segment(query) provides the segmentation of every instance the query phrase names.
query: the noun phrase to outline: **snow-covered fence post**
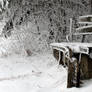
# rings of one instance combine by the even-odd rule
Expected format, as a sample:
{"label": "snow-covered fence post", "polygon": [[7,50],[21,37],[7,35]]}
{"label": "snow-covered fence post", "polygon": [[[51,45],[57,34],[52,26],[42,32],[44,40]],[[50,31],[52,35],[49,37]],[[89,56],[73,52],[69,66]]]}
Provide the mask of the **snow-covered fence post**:
{"label": "snow-covered fence post", "polygon": [[70,18],[70,34],[69,32],[70,36],[70,41],[72,41],[72,18]]}
{"label": "snow-covered fence post", "polygon": [[70,18],[70,28],[69,35],[66,35],[66,39],[68,42],[72,42],[72,33],[73,35],[72,30],[72,18]]}
{"label": "snow-covered fence post", "polygon": [[[77,74],[77,59],[73,60],[71,63],[69,60],[68,73],[67,86],[67,88],[70,88],[74,86],[75,87],[77,83],[77,76],[76,78]],[[75,71],[76,71],[76,72],[75,73]]]}
{"label": "snow-covered fence post", "polygon": [[76,87],[80,87],[80,68],[81,56],[81,52],[79,56],[79,61],[77,61],[77,82]]}
{"label": "snow-covered fence post", "polygon": [[70,55],[69,59],[70,57],[68,64],[68,73],[67,84],[67,88],[71,88],[73,85],[73,77],[74,65],[73,64],[74,60],[73,63],[71,59],[72,57],[73,52],[72,51],[69,47],[69,57]]}
{"label": "snow-covered fence post", "polygon": [[80,71],[78,61],[76,58],[71,58],[71,61],[69,61],[68,72],[67,86],[67,88],[70,88],[74,86],[75,87],[80,87]]}
{"label": "snow-covered fence post", "polygon": [[68,64],[68,75],[67,84],[67,88],[70,88],[74,86],[75,87],[80,87],[80,66],[81,58],[81,54],[80,52],[79,59],[78,61],[74,56],[73,58],[73,52],[69,47],[69,52],[70,58]]}

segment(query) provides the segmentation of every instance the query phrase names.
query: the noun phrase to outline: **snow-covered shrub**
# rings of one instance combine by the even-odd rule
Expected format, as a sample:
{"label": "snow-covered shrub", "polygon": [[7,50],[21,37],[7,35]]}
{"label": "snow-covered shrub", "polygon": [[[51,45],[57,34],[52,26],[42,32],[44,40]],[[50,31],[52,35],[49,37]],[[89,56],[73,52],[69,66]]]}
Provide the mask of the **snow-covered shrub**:
{"label": "snow-covered shrub", "polygon": [[18,38],[18,39],[23,49],[25,49],[25,51],[26,51],[30,50],[31,54],[37,52],[44,52],[48,50],[49,46],[47,40],[49,36],[49,34],[48,30],[40,30],[40,34],[38,33],[37,28],[35,24],[30,22],[27,26],[23,26],[18,30],[17,30],[15,34],[20,36]]}
{"label": "snow-covered shrub", "polygon": [[6,9],[8,8],[8,4],[9,4],[8,0],[0,0],[0,12],[1,12]]}
{"label": "snow-covered shrub", "polygon": [[37,28],[35,24],[30,22],[28,25],[23,25],[20,27],[16,29],[16,28],[11,32],[11,36],[6,39],[7,38],[3,38],[2,42],[0,43],[1,47],[0,45],[0,52],[2,57],[4,54],[6,55],[15,54],[29,55],[27,56],[29,56],[33,54],[34,53],[47,52],[49,48],[48,40],[49,34],[48,30],[41,30],[39,35],[39,32],[38,34]]}

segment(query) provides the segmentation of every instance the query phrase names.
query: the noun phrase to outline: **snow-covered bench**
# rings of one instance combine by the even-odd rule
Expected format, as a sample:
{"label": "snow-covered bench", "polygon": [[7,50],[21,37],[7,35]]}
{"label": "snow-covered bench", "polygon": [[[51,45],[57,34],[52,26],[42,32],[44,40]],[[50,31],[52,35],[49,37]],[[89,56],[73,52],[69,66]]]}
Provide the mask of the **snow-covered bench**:
{"label": "snow-covered bench", "polygon": [[[68,67],[68,82],[67,87],[71,87],[74,86],[78,87],[79,85],[79,79],[76,77],[79,77],[81,75],[81,77],[86,78],[84,77],[88,78],[89,77],[87,71],[88,73],[88,67],[84,66],[84,67],[83,69],[83,64],[85,65],[89,61],[87,60],[90,56],[90,61],[92,57],[92,52],[89,51],[92,49],[92,43],[68,43],[62,42],[64,43],[52,43],[51,45],[53,49],[53,51],[57,51],[58,56],[56,57],[58,61],[58,63]],[[80,70],[81,67],[81,71],[84,71],[85,69],[85,73],[82,74],[79,74]],[[76,70],[76,74],[74,76],[70,76],[74,74],[73,72],[75,72]],[[55,57],[56,55],[55,56],[56,52],[52,53],[54,54]],[[74,81],[75,80],[74,84],[73,82],[71,82],[69,81]],[[86,56],[86,60],[85,58]]]}
{"label": "snow-covered bench", "polygon": [[[83,37],[82,42],[84,42],[85,35],[87,35],[92,34],[92,15],[86,15],[88,16],[83,16],[79,17],[79,23],[82,24],[87,24],[86,26],[80,27],[76,29],[77,32],[76,33],[72,33],[71,28],[72,30],[71,25],[70,26],[70,34],[67,36],[66,37],[68,42],[56,43],[52,43],[51,45],[53,49],[53,53],[57,60],[58,60],[59,64],[61,64],[68,67],[68,80],[67,87],[71,87],[74,86],[79,87],[80,85],[80,76],[82,80],[83,79],[87,79],[92,78],[92,43],[80,43],[77,42],[73,43],[72,40],[72,35],[83,35]],[[72,24],[71,22],[70,20],[70,24],[71,24]]]}

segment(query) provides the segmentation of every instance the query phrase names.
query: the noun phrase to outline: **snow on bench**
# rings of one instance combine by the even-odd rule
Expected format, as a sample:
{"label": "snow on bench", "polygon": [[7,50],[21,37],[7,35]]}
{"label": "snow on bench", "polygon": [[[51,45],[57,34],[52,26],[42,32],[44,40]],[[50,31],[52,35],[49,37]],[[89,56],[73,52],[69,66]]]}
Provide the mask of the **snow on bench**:
{"label": "snow on bench", "polygon": [[[76,43],[78,42],[74,43],[72,43],[68,42],[70,43],[63,42],[61,43],[53,43],[49,45],[51,45],[53,49],[62,50],[62,47],[67,47],[65,48],[69,47],[73,52],[78,53],[82,53],[89,54],[89,49],[87,48],[92,47],[92,43]],[[67,49],[67,51],[68,51],[68,50]]]}

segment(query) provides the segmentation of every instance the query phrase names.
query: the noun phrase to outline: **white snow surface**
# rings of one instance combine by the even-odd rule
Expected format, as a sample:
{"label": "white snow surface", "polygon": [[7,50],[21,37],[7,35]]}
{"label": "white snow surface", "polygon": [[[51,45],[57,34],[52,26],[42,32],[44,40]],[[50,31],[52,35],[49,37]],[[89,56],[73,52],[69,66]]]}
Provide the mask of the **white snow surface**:
{"label": "white snow surface", "polygon": [[28,57],[24,57],[15,55],[13,56],[9,56],[5,58],[0,58],[0,92],[89,92],[87,91],[91,92],[92,88],[92,80],[86,81],[85,82],[81,88],[76,88],[74,87],[69,89],[66,87],[67,83],[67,70],[60,65],[58,65],[57,61],[56,61],[52,55],[53,54],[38,54],[40,55],[35,55]]}
{"label": "white snow surface", "polygon": [[59,43],[52,43],[49,45],[54,46],[60,47],[65,46],[73,46],[74,47],[79,46],[88,47],[92,47],[92,43],[87,43],[75,42],[63,42]]}

